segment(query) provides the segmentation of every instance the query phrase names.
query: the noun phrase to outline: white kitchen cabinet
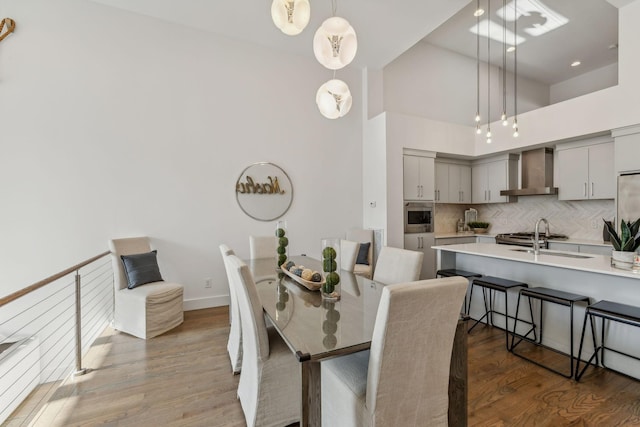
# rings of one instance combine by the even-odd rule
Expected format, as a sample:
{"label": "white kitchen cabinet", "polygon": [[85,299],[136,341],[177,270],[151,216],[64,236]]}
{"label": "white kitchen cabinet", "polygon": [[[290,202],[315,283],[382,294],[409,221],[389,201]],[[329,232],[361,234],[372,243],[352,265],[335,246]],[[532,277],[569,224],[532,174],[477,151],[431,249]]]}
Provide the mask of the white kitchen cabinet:
{"label": "white kitchen cabinet", "polygon": [[517,186],[517,158],[509,157],[501,159],[483,161],[472,165],[472,203],[503,203],[511,201],[510,196],[501,196],[499,191],[516,188]]}
{"label": "white kitchen cabinet", "polygon": [[430,157],[424,157],[409,155],[403,155],[403,192],[405,200],[434,200],[434,185],[435,181],[434,174],[434,159]]}
{"label": "white kitchen cabinet", "polygon": [[449,165],[445,163],[435,162],[435,188],[434,201],[441,203],[449,203]]}
{"label": "white kitchen cabinet", "polygon": [[610,245],[589,245],[573,243],[550,241],[548,245],[549,250],[553,250],[571,252],[578,252],[587,254],[611,256],[612,246]]}
{"label": "white kitchen cabinet", "polygon": [[416,251],[424,253],[422,268],[420,278],[422,280],[435,278],[436,268],[436,251],[431,248],[435,245],[434,233],[413,233],[413,234],[404,234],[404,248],[410,250]]}
{"label": "white kitchen cabinet", "polygon": [[435,162],[435,201],[442,203],[450,203],[457,204],[462,203],[466,204],[471,203],[471,167],[467,165]]}
{"label": "white kitchen cabinet", "polygon": [[557,147],[557,172],[558,200],[567,200],[610,199],[615,198],[616,188],[614,165],[614,147],[613,142],[584,146],[571,146],[567,148]]}
{"label": "white kitchen cabinet", "polygon": [[615,170],[616,174],[628,172],[635,172],[640,170],[640,126],[635,125],[612,130],[612,134],[615,146],[614,150],[615,164]]}
{"label": "white kitchen cabinet", "polygon": [[466,165],[450,164],[448,173],[449,183],[449,203],[471,203],[471,167]]}

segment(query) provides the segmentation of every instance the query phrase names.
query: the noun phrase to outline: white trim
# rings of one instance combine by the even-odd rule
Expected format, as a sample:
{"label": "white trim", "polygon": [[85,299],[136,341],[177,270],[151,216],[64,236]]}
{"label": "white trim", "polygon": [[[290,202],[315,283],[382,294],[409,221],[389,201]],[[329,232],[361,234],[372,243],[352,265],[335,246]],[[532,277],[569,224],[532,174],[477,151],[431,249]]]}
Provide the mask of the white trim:
{"label": "white trim", "polygon": [[227,306],[230,304],[230,300],[229,295],[220,295],[218,296],[209,297],[201,298],[197,298],[188,300],[184,300],[183,305],[184,311],[190,311],[208,308],[223,306]]}

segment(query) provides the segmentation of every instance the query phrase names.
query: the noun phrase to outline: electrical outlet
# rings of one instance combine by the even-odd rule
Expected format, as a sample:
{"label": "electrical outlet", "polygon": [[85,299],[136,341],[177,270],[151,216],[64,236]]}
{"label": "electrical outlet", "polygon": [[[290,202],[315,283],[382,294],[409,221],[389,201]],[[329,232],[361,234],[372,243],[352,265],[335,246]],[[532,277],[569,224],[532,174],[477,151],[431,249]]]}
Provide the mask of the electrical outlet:
{"label": "electrical outlet", "polygon": [[211,278],[207,278],[205,279],[205,283],[204,287],[206,288],[210,288],[212,287],[212,283]]}

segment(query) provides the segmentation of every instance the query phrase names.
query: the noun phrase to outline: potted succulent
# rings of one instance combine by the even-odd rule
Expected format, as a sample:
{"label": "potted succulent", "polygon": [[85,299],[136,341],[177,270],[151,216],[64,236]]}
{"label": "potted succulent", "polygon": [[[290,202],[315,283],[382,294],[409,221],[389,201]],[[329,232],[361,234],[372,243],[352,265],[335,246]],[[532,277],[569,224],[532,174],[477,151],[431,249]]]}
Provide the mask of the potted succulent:
{"label": "potted succulent", "polygon": [[490,223],[481,221],[474,221],[468,223],[469,228],[473,230],[476,233],[481,234],[486,233],[490,225]]}
{"label": "potted succulent", "polygon": [[640,237],[639,233],[640,227],[640,218],[633,222],[621,220],[619,235],[610,222],[604,221],[610,236],[610,240],[613,246],[612,257],[612,264],[616,267],[626,269],[631,269],[633,264],[634,255],[640,244]]}

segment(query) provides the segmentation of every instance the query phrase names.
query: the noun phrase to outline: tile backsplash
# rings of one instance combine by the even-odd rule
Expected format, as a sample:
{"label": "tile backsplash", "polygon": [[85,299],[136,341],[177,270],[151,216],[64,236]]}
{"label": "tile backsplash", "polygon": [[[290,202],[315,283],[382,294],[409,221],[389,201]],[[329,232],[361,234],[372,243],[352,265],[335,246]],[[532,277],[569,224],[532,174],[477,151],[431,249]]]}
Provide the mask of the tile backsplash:
{"label": "tile backsplash", "polygon": [[567,234],[570,238],[602,241],[603,218],[609,220],[613,219],[615,215],[615,205],[613,200],[558,201],[557,196],[520,196],[517,203],[468,205],[437,204],[435,210],[435,233],[444,233],[455,232],[457,220],[464,218],[464,210],[472,207],[478,210],[478,219],[492,224],[488,232],[492,234],[526,231],[533,231],[536,220],[542,217],[546,218],[549,222],[551,233]]}

